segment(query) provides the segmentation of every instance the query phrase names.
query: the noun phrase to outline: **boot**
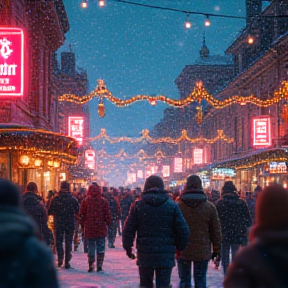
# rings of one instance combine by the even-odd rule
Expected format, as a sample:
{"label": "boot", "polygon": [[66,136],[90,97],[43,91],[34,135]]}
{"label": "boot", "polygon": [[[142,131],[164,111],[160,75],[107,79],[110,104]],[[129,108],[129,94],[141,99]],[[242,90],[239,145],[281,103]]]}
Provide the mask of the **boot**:
{"label": "boot", "polygon": [[104,257],[105,253],[97,253],[97,272],[98,272],[102,271],[102,267],[104,259]]}
{"label": "boot", "polygon": [[89,256],[88,261],[89,267],[88,272],[90,273],[94,271],[94,265],[95,259],[91,257],[91,259]]}

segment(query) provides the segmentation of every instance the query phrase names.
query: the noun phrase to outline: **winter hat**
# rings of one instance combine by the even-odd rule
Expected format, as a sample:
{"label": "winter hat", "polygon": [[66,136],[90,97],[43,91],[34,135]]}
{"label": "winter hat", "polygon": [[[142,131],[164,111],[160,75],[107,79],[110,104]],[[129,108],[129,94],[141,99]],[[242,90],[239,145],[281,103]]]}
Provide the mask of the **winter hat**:
{"label": "winter hat", "polygon": [[70,184],[66,181],[62,181],[61,183],[60,190],[62,190],[70,192]]}
{"label": "winter hat", "polygon": [[281,185],[272,185],[265,188],[262,193],[260,193],[256,201],[255,216],[255,226],[276,229],[288,228],[288,190],[283,188]]}
{"label": "winter hat", "polygon": [[196,193],[198,190],[198,192],[203,191],[202,182],[201,178],[197,175],[193,174],[193,175],[188,176],[186,183],[186,190],[194,189]]}
{"label": "winter hat", "polygon": [[20,191],[18,187],[12,182],[8,180],[4,179],[0,179],[0,205],[6,205],[20,207],[22,199]]}
{"label": "winter hat", "polygon": [[146,191],[153,188],[158,188],[164,190],[164,183],[160,176],[154,175],[152,175],[150,176],[146,179],[144,187],[144,191]]}
{"label": "winter hat", "polygon": [[34,182],[29,182],[26,187],[26,192],[30,192],[37,193],[38,191],[37,184]]}
{"label": "winter hat", "polygon": [[222,194],[229,193],[229,192],[233,192],[237,191],[237,190],[234,184],[233,185],[233,181],[226,181],[224,184],[223,188],[222,189]]}

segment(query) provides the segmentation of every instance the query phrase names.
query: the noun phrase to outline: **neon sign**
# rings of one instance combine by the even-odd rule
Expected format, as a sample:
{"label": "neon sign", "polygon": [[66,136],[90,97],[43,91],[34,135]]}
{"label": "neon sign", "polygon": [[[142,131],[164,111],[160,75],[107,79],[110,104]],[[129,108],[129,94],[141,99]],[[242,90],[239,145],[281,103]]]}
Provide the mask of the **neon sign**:
{"label": "neon sign", "polygon": [[253,128],[252,126],[253,136],[253,146],[257,147],[258,146],[262,147],[266,147],[271,145],[271,124],[270,117],[268,116],[261,116],[263,117],[252,118]]}
{"label": "neon sign", "polygon": [[168,165],[163,165],[163,167],[162,171],[163,177],[169,177],[170,175],[170,166]]}
{"label": "neon sign", "polygon": [[81,145],[83,144],[84,132],[84,117],[76,117],[72,116],[74,117],[68,117],[68,135],[76,139],[79,145]]}
{"label": "neon sign", "polygon": [[194,148],[193,153],[194,164],[202,164],[203,162],[203,149],[195,149]]}
{"label": "neon sign", "polygon": [[179,173],[183,172],[183,159],[181,158],[174,158],[174,173]]}
{"label": "neon sign", "polygon": [[96,166],[96,158],[95,151],[92,149],[90,149],[85,151],[85,166],[89,169],[95,170]]}
{"label": "neon sign", "polygon": [[23,95],[24,83],[24,34],[22,29],[18,28],[7,28],[1,27],[0,30],[0,97],[8,97],[12,96],[14,97],[18,96],[19,97]]}

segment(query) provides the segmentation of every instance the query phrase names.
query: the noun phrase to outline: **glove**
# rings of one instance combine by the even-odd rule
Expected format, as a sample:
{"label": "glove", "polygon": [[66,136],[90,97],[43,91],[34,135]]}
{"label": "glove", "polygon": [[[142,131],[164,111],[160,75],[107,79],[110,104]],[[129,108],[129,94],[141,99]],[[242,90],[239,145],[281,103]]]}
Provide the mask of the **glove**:
{"label": "glove", "polygon": [[134,260],[136,258],[135,254],[132,253],[132,248],[128,248],[127,250],[126,248],[126,254],[130,259]]}
{"label": "glove", "polygon": [[221,258],[220,253],[214,252],[213,252],[211,256],[211,260],[213,261],[217,261],[220,262]]}

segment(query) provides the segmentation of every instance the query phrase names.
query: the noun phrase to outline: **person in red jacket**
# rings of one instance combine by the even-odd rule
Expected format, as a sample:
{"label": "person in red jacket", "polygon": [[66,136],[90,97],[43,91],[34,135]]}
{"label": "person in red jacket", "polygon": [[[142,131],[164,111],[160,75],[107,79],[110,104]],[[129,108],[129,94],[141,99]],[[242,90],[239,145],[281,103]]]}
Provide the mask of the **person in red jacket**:
{"label": "person in red jacket", "polygon": [[102,271],[102,267],[104,259],[105,251],[105,238],[107,235],[107,227],[111,222],[111,217],[108,203],[106,199],[102,197],[101,189],[97,183],[93,183],[88,189],[87,196],[82,202],[80,211],[81,223],[84,227],[84,235],[88,240],[88,259],[89,267],[88,272],[94,272],[95,254],[95,250],[97,250],[97,272]]}

